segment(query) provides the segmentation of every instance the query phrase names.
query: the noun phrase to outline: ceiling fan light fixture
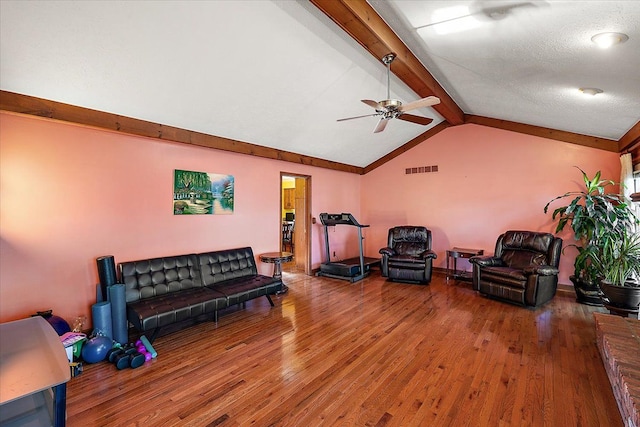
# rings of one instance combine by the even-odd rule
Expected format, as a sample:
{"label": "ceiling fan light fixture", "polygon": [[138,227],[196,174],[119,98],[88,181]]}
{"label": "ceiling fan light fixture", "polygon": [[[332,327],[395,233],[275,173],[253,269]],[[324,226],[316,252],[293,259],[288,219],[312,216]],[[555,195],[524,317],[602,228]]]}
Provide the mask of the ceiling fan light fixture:
{"label": "ceiling fan light fixture", "polygon": [[603,49],[606,49],[615,45],[620,44],[625,42],[629,39],[628,35],[623,33],[613,32],[605,32],[594,35],[591,39],[597,46]]}
{"label": "ceiling fan light fixture", "polygon": [[604,91],[598,88],[580,88],[579,91],[586,95],[594,96],[603,92]]}

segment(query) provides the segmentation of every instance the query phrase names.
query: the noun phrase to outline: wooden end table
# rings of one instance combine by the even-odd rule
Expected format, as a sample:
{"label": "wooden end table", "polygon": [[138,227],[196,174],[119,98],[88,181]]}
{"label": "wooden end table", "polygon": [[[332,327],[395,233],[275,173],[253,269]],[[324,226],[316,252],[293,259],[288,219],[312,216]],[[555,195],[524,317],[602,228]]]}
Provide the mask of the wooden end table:
{"label": "wooden end table", "polygon": [[[282,268],[281,266],[283,262],[290,262],[293,258],[293,253],[289,252],[270,252],[259,255],[259,257],[262,262],[274,264],[274,269],[273,278],[280,280],[282,279]],[[276,294],[282,294],[288,292],[288,288],[283,281],[281,291],[276,292]]]}
{"label": "wooden end table", "polygon": [[[484,251],[481,249],[474,249],[453,247],[452,249],[446,251],[446,281],[448,281],[450,276],[457,280],[465,280],[469,281],[473,279],[471,273],[465,272],[457,272],[457,259],[460,258],[467,259],[476,256],[483,255]],[[450,259],[453,259],[453,273],[450,269]]]}

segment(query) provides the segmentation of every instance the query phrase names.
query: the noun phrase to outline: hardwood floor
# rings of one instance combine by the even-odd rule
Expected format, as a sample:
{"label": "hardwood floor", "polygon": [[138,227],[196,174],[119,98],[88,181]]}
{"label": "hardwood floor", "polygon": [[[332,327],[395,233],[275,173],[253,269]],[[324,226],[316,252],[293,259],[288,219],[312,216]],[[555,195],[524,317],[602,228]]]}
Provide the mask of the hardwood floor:
{"label": "hardwood floor", "polygon": [[481,297],[472,290],[469,283],[449,281],[437,273],[429,286],[385,282],[375,270],[370,277],[357,283],[284,272],[289,294],[273,298],[276,306],[271,308],[265,297],[247,303],[246,309],[235,308],[222,314],[217,324],[207,321],[155,339],[158,358],[137,369],[118,370],[107,362],[85,366],[84,373],[68,382],[68,426],[249,426],[623,426],[597,346],[592,312],[605,310],[576,304],[574,295],[561,291],[549,304],[535,311]]}

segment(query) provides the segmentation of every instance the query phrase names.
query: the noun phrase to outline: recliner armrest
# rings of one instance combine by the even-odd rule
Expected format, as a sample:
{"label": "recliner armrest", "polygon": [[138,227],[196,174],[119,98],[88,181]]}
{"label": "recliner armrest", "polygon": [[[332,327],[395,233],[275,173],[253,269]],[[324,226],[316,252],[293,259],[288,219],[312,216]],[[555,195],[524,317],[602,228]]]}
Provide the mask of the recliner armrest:
{"label": "recliner armrest", "polygon": [[502,259],[498,257],[490,256],[475,256],[470,258],[469,257],[469,262],[477,265],[483,267],[496,266],[500,266],[504,265]]}
{"label": "recliner armrest", "polygon": [[537,266],[530,266],[523,269],[524,274],[527,275],[536,274],[544,276],[549,276],[558,275],[559,269],[555,267],[548,265],[541,265]]}
{"label": "recliner armrest", "polygon": [[389,247],[384,247],[386,248],[381,248],[379,251],[380,254],[391,256],[396,255],[396,251]]}
{"label": "recliner armrest", "polygon": [[437,258],[437,254],[433,251],[432,250],[428,250],[424,252],[423,251],[422,258],[425,259],[435,259]]}

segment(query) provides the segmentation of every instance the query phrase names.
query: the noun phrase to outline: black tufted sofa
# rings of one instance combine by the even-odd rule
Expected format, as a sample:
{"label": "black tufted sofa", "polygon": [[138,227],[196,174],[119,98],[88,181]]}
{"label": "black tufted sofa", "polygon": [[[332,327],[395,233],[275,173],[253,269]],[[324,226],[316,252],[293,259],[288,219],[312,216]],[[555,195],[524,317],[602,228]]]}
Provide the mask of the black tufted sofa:
{"label": "black tufted sofa", "polygon": [[478,256],[470,258],[473,268],[473,287],[482,294],[525,306],[537,307],[547,302],[553,298],[556,292],[558,280],[558,269],[562,245],[562,240],[549,233],[525,231],[508,231],[497,238],[494,256]]}
{"label": "black tufted sofa", "polygon": [[271,277],[258,274],[253,252],[250,247],[125,262],[118,265],[121,280],[126,286],[127,320],[141,333],[150,333],[149,339],[153,341],[162,327],[204,315],[211,315],[217,322],[217,314],[219,310],[265,295],[270,304],[275,305],[269,296],[281,290],[282,281]]}

